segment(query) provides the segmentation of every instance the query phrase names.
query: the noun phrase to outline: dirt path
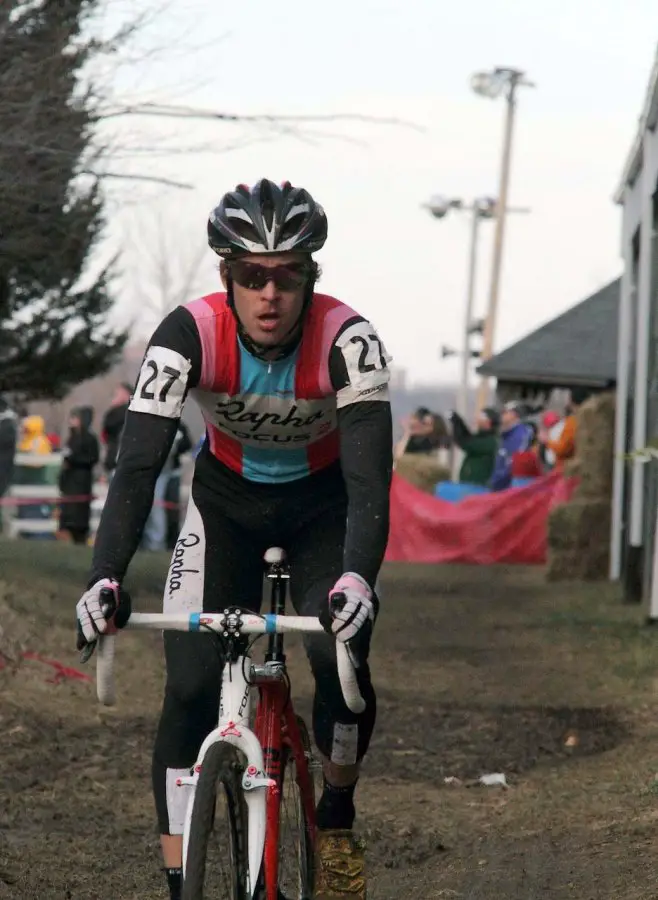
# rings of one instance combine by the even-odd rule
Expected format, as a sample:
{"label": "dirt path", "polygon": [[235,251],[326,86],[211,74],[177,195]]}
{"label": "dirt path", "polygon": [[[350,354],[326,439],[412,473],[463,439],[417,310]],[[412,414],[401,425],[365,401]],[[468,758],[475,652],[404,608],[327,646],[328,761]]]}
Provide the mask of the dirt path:
{"label": "dirt path", "polygon": [[[610,586],[556,588],[543,583],[540,571],[396,566],[385,570],[385,606],[378,630],[373,662],[379,697],[378,725],[358,793],[359,827],[368,840],[372,898],[412,897],[517,900],[556,898],[639,900],[658,897],[657,818],[658,729],[653,716],[657,636],[640,626],[640,612],[622,606]],[[160,643],[154,635],[122,635],[118,708],[108,711],[97,708],[92,685],[68,679],[49,684],[53,670],[35,660],[1,670],[0,891],[1,900],[154,900],[164,897],[150,791],[150,751],[162,682]],[[0,626],[7,632],[0,647],[17,658],[22,646],[76,667],[71,645],[72,606],[84,578],[86,551],[77,548],[0,543]],[[132,573],[140,608],[157,608],[156,592],[164,561],[142,558]],[[291,652],[293,681],[302,713],[310,709],[309,681],[299,651]],[[480,786],[477,781],[482,774],[504,772],[510,788]]]}

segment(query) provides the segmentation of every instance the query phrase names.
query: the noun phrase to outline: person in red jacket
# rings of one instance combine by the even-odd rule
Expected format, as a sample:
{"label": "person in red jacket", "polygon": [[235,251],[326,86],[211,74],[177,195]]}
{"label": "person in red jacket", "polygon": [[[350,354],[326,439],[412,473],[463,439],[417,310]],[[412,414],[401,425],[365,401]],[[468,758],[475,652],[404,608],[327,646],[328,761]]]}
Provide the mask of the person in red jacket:
{"label": "person in red jacket", "polygon": [[512,478],[534,478],[543,475],[539,455],[539,447],[537,441],[537,430],[533,422],[525,422],[526,425],[530,432],[529,446],[524,450],[514,453],[511,462]]}

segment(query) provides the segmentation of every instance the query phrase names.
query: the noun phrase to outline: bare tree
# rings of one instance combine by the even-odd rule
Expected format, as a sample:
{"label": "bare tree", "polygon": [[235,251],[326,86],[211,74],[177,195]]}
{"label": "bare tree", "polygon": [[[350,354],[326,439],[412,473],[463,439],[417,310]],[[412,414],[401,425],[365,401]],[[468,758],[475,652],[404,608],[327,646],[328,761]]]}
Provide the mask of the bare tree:
{"label": "bare tree", "polygon": [[136,330],[150,330],[176,307],[189,301],[201,290],[203,261],[207,255],[207,245],[202,241],[192,241],[184,227],[175,225],[160,206],[155,206],[147,212],[140,211],[136,214],[122,253],[122,258],[126,275],[126,288],[133,301],[130,305],[137,311],[133,318]]}

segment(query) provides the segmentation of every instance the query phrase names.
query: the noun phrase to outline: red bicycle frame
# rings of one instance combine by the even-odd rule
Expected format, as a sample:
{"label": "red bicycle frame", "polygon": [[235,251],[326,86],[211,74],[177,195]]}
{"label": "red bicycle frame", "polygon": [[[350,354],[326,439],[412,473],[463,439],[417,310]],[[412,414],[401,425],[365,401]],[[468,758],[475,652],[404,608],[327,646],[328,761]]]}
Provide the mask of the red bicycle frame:
{"label": "red bicycle frame", "polygon": [[[263,750],[265,773],[275,782],[269,787],[266,802],[266,829],[263,865],[266,900],[278,900],[280,814],[284,755],[284,749],[291,753],[295,761],[296,777],[310,834],[311,847],[315,846],[316,816],[312,776],[290,695],[289,683],[285,675],[285,656],[283,652],[283,635],[270,635],[266,661],[280,663],[280,678],[265,678],[256,676],[254,682],[259,688],[259,698],[254,729]],[[272,594],[271,607],[273,614],[284,614],[285,606],[287,570],[282,566],[271,566]]]}
{"label": "red bicycle frame", "polygon": [[311,845],[315,845],[315,806],[311,773],[290,697],[287,683],[283,680],[277,681],[260,681],[256,679],[260,694],[255,725],[255,731],[263,749],[265,772],[275,783],[268,788],[266,814],[266,830],[264,856],[264,877],[267,900],[278,900],[280,815],[284,749],[292,753],[295,763],[297,781],[310,833]]}

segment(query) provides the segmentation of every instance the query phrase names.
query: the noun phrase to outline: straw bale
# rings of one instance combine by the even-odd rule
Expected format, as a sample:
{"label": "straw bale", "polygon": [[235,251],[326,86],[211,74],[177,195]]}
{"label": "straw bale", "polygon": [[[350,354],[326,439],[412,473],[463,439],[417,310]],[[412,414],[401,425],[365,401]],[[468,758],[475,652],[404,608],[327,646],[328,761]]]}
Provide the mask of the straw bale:
{"label": "straw bale", "polygon": [[572,498],[569,502],[555,506],[548,515],[548,544],[551,549],[584,549],[591,543],[604,543],[610,540],[611,508],[609,499],[593,500]]}
{"label": "straw bale", "polygon": [[439,481],[450,480],[451,474],[447,467],[438,462],[434,454],[403,454],[396,463],[396,473],[407,481],[425,492],[433,494],[435,486]]}
{"label": "straw bale", "polygon": [[585,547],[575,548],[550,549],[546,573],[547,580],[552,582],[561,581],[595,581],[607,579],[609,570],[609,541],[603,542],[593,542]]}
{"label": "straw bale", "polygon": [[592,397],[581,406],[577,414],[576,453],[580,481],[575,496],[594,498],[610,497],[612,489],[614,445],[615,409],[615,396],[612,391]]}

